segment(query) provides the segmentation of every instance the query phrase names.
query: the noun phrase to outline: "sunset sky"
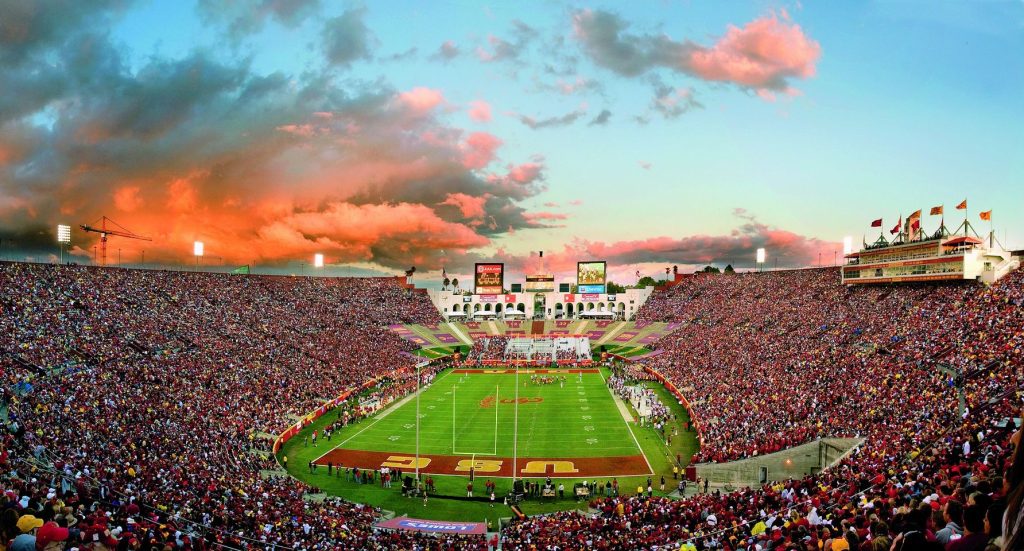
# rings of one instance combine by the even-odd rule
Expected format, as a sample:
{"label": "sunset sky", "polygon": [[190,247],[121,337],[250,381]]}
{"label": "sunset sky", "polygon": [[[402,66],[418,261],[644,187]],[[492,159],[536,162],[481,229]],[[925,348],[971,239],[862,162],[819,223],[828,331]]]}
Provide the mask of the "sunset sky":
{"label": "sunset sky", "polygon": [[[759,246],[781,267],[831,264],[843,236],[875,238],[869,222],[881,216],[886,233],[901,214],[945,204],[947,226],[963,221],[953,207],[966,197],[977,230],[988,231],[977,211],[992,209],[997,236],[1014,249],[1024,245],[1024,2],[959,2],[382,2],[351,3],[328,0],[91,0],[87,2],[0,0],[0,257],[45,260],[55,253],[55,225],[73,225],[73,255],[89,263],[96,238],[77,229],[105,215],[153,242],[111,238],[110,251],[121,249],[123,263],[137,263],[144,248],[147,263],[191,263],[192,241],[204,241],[208,264],[256,264],[286,271],[322,252],[331,269],[395,274],[412,265],[429,279],[444,269],[467,279],[474,261],[504,260],[514,274],[538,268],[529,251],[544,250],[548,270],[566,274],[578,260],[607,259],[613,279],[630,283],[636,270],[653,275],[674,264],[685,270],[709,263],[750,268]],[[924,229],[933,230],[940,219],[925,216]]]}

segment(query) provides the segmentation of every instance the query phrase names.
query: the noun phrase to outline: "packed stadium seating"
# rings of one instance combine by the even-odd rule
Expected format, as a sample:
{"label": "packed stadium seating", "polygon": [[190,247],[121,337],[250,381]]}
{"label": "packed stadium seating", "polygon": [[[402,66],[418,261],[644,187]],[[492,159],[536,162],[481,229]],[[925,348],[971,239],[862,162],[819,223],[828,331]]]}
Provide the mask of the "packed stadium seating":
{"label": "packed stadium seating", "polygon": [[[989,502],[1021,487],[1019,478],[1003,487],[1012,430],[995,424],[1015,415],[1024,351],[1024,273],[1016,272],[990,288],[970,283],[845,289],[834,270],[805,270],[737,276],[696,277],[652,298],[640,313],[641,319],[680,322],[682,326],[657,344],[665,351],[650,363],[688,396],[704,443],[697,461],[725,461],[774,451],[826,435],[861,435],[867,441],[833,469],[819,475],[726,494],[710,493],[679,500],[630,496],[595,501],[598,514],[563,513],[516,522],[504,532],[511,545],[576,548],[679,548],[681,541],[703,548],[889,549],[890,538],[930,536],[947,523],[931,514],[951,500]],[[956,395],[947,376],[935,368],[939,363],[963,370],[969,414],[963,424],[957,417]],[[928,542],[917,541],[900,549],[927,548]]]}
{"label": "packed stadium seating", "polygon": [[[430,537],[399,533],[376,533],[371,526],[380,513],[371,507],[332,500],[313,505],[302,498],[313,489],[288,477],[261,478],[260,471],[276,467],[260,434],[281,432],[297,413],[305,413],[341,391],[410,363],[401,353],[410,346],[386,330],[386,321],[432,323],[439,317],[429,302],[390,279],[316,279],[109,269],[0,263],[0,347],[5,388],[22,389],[6,395],[5,409],[14,432],[4,440],[4,476],[0,483],[22,514],[33,512],[45,521],[54,518],[53,504],[61,501],[88,535],[123,528],[107,545],[180,548],[313,547],[344,541],[353,548],[407,549],[415,545],[481,547],[483,538]],[[7,524],[6,542],[15,535]]]}
{"label": "packed stadium seating", "polygon": [[[5,542],[15,535],[17,514],[76,524],[97,549],[316,548],[390,549],[429,548],[487,548],[482,537],[428,536],[373,531],[376,508],[332,499],[313,504],[302,497],[315,489],[287,477],[260,475],[275,466],[264,435],[277,433],[328,398],[409,364],[413,346],[386,329],[390,323],[439,323],[439,315],[427,300],[392,279],[327,279],[267,277],[0,263],[0,372],[8,429],[0,455],[0,489],[6,492]],[[700,548],[846,549],[887,549],[892,538],[906,539],[917,550],[946,523],[934,513],[954,500],[968,505],[968,517],[1013,492],[1015,507],[1024,493],[1024,459],[1008,472],[1012,426],[1000,422],[1015,415],[1024,344],[1024,272],[1013,273],[990,288],[974,284],[844,288],[834,269],[691,278],[653,297],[640,313],[641,320],[680,324],[656,344],[662,352],[647,363],[680,388],[689,401],[703,442],[696,460],[720,462],[767,453],[824,436],[860,435],[866,442],[834,468],[816,475],[728,493],[705,493],[680,500],[630,495],[595,500],[593,513],[566,512],[514,521],[503,532],[505,549],[679,549],[682,542]],[[956,394],[939,364],[961,370],[970,413],[962,421],[956,413]]]}

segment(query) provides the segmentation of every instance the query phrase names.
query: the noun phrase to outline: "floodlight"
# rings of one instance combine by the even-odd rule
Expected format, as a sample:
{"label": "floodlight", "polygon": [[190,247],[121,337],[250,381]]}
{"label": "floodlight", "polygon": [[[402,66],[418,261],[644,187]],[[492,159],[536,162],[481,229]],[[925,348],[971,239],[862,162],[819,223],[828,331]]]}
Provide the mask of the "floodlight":
{"label": "floodlight", "polygon": [[318,268],[322,268],[324,265],[324,258],[323,254],[317,252],[314,256],[314,267]]}
{"label": "floodlight", "polygon": [[843,249],[844,255],[850,255],[853,251],[853,244],[851,236],[847,236],[843,238]]}
{"label": "floodlight", "polygon": [[204,255],[204,243],[200,241],[195,241],[193,251],[194,249],[194,256],[200,257]]}
{"label": "floodlight", "polygon": [[756,252],[756,262],[759,263],[763,264],[765,262],[766,258],[766,253],[764,248],[758,248]]}
{"label": "floodlight", "polygon": [[71,230],[70,226],[66,225],[57,225],[57,242],[66,244],[70,243],[71,237]]}

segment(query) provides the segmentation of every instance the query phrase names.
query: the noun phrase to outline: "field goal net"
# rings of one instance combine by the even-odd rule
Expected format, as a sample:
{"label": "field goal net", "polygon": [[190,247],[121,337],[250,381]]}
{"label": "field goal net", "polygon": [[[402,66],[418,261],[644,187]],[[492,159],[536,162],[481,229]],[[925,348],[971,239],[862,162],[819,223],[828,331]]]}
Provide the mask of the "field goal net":
{"label": "field goal net", "polygon": [[451,392],[452,412],[452,455],[475,456],[497,456],[499,408],[500,400],[499,387],[495,385],[492,396],[490,389],[466,385],[460,389],[460,383],[456,382],[452,386]]}

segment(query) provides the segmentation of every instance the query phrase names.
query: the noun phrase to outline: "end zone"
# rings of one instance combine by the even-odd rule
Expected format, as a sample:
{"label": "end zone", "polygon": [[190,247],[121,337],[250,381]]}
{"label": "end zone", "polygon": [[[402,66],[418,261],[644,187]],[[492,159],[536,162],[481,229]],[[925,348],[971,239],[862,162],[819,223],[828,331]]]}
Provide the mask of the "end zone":
{"label": "end zone", "polygon": [[[334,449],[315,461],[316,465],[325,466],[329,463],[336,467],[367,469],[378,470],[382,467],[397,468],[405,471],[419,468],[420,472],[437,475],[467,476],[471,468],[476,476],[512,477],[513,469],[512,458],[491,457],[470,459],[463,456],[420,454],[418,461],[414,454],[342,449]],[[538,477],[573,478],[647,476],[653,474],[643,455],[630,456],[553,458],[521,457],[516,459],[517,476],[523,478]]]}
{"label": "end zone", "polygon": [[470,369],[460,368],[453,370],[453,373],[460,374],[494,375],[497,374],[513,374],[518,373],[522,375],[539,374],[600,374],[600,369],[498,369]]}

